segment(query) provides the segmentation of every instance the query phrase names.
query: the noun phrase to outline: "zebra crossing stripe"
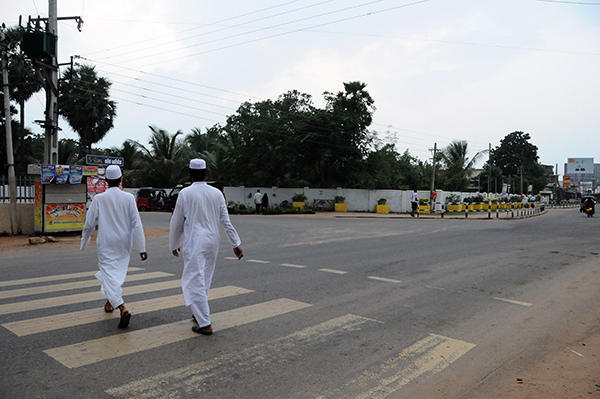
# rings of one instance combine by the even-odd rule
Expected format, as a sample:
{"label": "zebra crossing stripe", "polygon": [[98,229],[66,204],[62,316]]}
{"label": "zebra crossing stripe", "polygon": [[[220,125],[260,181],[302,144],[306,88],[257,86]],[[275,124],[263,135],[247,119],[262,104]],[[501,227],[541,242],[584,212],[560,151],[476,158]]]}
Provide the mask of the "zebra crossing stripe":
{"label": "zebra crossing stripe", "polygon": [[[1,325],[18,336],[24,336],[49,331],[92,323],[116,318],[120,315],[118,311],[111,313],[105,313],[99,306],[98,308],[90,309],[62,314],[29,319],[25,320],[6,323]],[[127,303],[127,307],[134,315],[182,306],[184,305],[183,295],[179,294],[175,295]],[[209,300],[219,299],[254,292],[251,290],[233,286],[225,286],[211,289],[209,295]]]}
{"label": "zebra crossing stripe", "polygon": [[197,363],[175,370],[129,383],[106,391],[108,395],[117,398],[135,398],[139,399],[152,398],[207,396],[205,382],[209,380],[216,384],[226,386],[230,377],[230,371],[242,364],[249,373],[259,370],[274,364],[280,364],[282,360],[289,362],[294,358],[300,358],[308,348],[323,345],[331,336],[342,333],[349,334],[359,330],[368,323],[378,321],[351,314],[347,314],[298,331],[284,337],[273,340],[267,343],[256,345],[239,352],[235,352]]}
{"label": "zebra crossing stripe", "polygon": [[[424,375],[429,375],[440,372],[473,348],[475,344],[434,334],[430,335],[408,347],[384,363],[372,369],[367,370],[357,379],[347,384],[342,388],[342,392],[333,392],[321,396],[326,397],[344,397],[351,396],[357,399],[374,399],[385,398],[417,378]],[[369,386],[366,390],[357,395],[352,393],[364,386]]]}
{"label": "zebra crossing stripe", "polygon": [[[98,270],[90,271],[76,273],[53,275],[41,277],[29,278],[12,280],[0,281],[0,287],[4,287],[18,285],[23,285],[46,282],[54,281],[59,280],[64,280],[80,278],[89,277],[93,277]],[[133,267],[129,267],[128,272],[145,270],[143,268]]]}
{"label": "zebra crossing stripe", "polygon": [[[46,293],[70,290],[98,286],[100,285],[99,280],[95,279],[81,281],[71,282],[49,285],[17,289],[0,291],[0,299],[12,298]],[[150,272],[148,273],[140,273],[127,276],[127,281],[137,281],[167,277],[172,277],[173,274],[162,272]]]}
{"label": "zebra crossing stripe", "polygon": [[[192,322],[187,320],[157,326],[70,345],[44,350],[44,352],[68,368],[75,368],[122,356],[197,337],[199,336],[191,330]],[[283,298],[218,313],[211,316],[213,326],[219,331],[269,318],[312,306],[309,304]]]}
{"label": "zebra crossing stripe", "polygon": [[[55,307],[77,303],[87,302],[105,299],[101,292],[98,290],[93,292],[74,294],[48,298],[24,301],[0,305],[0,315],[23,312],[28,311]],[[124,296],[170,289],[176,288],[180,288],[181,284],[180,280],[168,280],[168,281],[124,287]]]}

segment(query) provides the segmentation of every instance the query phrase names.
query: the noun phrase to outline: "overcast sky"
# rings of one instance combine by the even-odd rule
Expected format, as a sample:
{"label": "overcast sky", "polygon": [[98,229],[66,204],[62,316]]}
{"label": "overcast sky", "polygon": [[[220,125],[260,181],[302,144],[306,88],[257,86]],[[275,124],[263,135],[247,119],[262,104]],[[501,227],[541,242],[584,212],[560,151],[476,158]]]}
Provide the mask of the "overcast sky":
{"label": "overcast sky", "polygon": [[[455,139],[467,140],[472,153],[498,144],[505,135],[517,129],[531,134],[542,163],[562,166],[568,157],[594,157],[600,163],[600,1],[502,0],[285,0],[226,1],[58,0],[59,16],[82,15],[85,22],[80,33],[72,21],[59,22],[59,62],[67,62],[70,55],[82,55],[114,84],[110,94],[118,104],[115,126],[98,146],[119,146],[128,138],[147,144],[150,125],[187,134],[194,127],[204,128],[223,121],[244,101],[271,99],[292,88],[312,95],[316,105],[322,105],[322,92],[343,90],[342,82],[357,80],[365,82],[377,108],[372,127],[383,140],[395,142],[397,149],[426,160],[435,141],[440,148]],[[17,25],[19,14],[48,16],[47,0],[0,0],[0,13],[8,25]],[[26,105],[27,126],[40,133],[32,121],[43,117],[44,93],[39,93]],[[61,137],[77,138],[64,120],[60,120]]]}

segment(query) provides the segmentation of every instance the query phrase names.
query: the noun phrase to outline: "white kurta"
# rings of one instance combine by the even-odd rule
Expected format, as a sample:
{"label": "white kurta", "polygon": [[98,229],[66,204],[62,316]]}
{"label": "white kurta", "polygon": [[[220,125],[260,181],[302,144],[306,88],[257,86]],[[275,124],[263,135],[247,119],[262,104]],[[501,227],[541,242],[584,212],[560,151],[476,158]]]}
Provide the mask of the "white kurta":
{"label": "white kurta", "polygon": [[116,187],[111,187],[106,192],[95,195],[87,212],[85,223],[82,234],[80,250],[85,250],[88,246],[96,225],[98,223],[98,232],[96,242],[97,246],[99,271],[95,276],[101,283],[101,291],[115,309],[123,303],[122,294],[122,286],[125,280],[130,259],[130,253],[133,245],[141,253],[146,251],[144,233],[139,213],[133,195],[123,191]]}
{"label": "white kurta", "polygon": [[182,248],[184,264],[184,268],[182,276],[182,289],[186,306],[190,307],[200,327],[210,325],[210,312],[208,304],[208,295],[216,263],[220,240],[220,227],[223,227],[232,246],[237,248],[241,243],[240,238],[231,223],[223,194],[217,189],[204,182],[195,182],[190,186],[185,188],[179,193],[176,204],[170,223],[170,246],[171,250]]}

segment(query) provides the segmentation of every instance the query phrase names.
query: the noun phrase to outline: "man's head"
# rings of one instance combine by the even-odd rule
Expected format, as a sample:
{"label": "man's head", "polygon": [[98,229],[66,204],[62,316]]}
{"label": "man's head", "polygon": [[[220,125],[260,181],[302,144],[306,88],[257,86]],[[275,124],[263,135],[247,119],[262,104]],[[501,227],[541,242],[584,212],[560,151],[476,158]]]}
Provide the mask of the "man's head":
{"label": "man's head", "polygon": [[260,189],[257,189],[257,192],[260,193]]}
{"label": "man's head", "polygon": [[190,177],[192,181],[204,181],[206,177],[206,162],[202,159],[196,158],[189,161],[189,167]]}
{"label": "man's head", "polygon": [[417,193],[417,189],[412,190],[415,192],[413,193]]}
{"label": "man's head", "polygon": [[121,181],[122,177],[122,173],[120,167],[116,165],[111,165],[106,168],[105,175],[106,180],[109,187],[118,187]]}

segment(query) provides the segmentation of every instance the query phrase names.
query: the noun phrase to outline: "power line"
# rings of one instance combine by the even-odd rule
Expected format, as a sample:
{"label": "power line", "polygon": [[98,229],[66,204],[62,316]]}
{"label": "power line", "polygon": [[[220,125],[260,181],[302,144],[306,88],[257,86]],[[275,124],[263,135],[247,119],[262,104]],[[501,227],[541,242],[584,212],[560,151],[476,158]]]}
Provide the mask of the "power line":
{"label": "power line", "polygon": [[40,15],[37,5],[35,0],[32,0],[34,7],[36,11],[36,15]]}
{"label": "power line", "polygon": [[[231,17],[219,20],[208,24],[204,24],[203,26],[215,25],[219,23],[224,22],[235,19],[258,13],[272,9],[282,7],[299,1],[301,0],[291,0],[291,1],[273,6],[268,7],[246,13]],[[152,38],[146,39],[139,41],[132,42],[104,49],[93,51],[87,54],[94,54],[100,52],[107,51],[111,51],[118,48],[126,47],[149,41],[153,41],[160,38],[164,37],[171,36],[170,34],[164,35],[156,36]],[[186,29],[174,33],[177,34],[187,32],[193,30],[201,28],[199,27],[193,27],[195,28]]]}

